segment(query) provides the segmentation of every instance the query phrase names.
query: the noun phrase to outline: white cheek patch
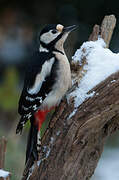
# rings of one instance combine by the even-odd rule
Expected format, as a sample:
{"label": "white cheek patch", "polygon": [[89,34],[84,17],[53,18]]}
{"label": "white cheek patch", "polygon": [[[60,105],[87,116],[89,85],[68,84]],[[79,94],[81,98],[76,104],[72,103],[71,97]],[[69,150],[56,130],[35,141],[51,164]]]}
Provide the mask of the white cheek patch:
{"label": "white cheek patch", "polygon": [[59,32],[59,31],[55,34],[52,33],[52,30],[50,30],[50,31],[41,35],[40,40],[45,43],[47,44],[54,40],[56,37],[57,39],[57,36],[62,32]]}

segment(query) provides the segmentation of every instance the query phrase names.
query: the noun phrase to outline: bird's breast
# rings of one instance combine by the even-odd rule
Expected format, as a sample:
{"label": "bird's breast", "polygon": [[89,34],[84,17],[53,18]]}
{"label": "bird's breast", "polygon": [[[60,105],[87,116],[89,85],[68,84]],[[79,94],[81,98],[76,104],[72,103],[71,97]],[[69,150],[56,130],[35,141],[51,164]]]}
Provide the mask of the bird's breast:
{"label": "bird's breast", "polygon": [[65,54],[63,55],[59,53],[56,53],[56,58],[58,61],[59,65],[57,73],[57,78],[56,82],[57,80],[56,87],[57,85],[60,90],[61,88],[61,91],[67,91],[70,86],[71,88],[71,74],[70,65],[68,60]]}
{"label": "bird's breast", "polygon": [[57,53],[56,52],[55,57],[58,62],[58,64],[56,74],[55,82],[52,88],[51,92],[49,92],[49,93],[45,99],[41,106],[41,110],[43,108],[49,108],[58,104],[62,98],[66,93],[67,91],[71,86],[71,76],[70,65],[68,60],[66,56],[67,55],[62,55],[61,53]]}

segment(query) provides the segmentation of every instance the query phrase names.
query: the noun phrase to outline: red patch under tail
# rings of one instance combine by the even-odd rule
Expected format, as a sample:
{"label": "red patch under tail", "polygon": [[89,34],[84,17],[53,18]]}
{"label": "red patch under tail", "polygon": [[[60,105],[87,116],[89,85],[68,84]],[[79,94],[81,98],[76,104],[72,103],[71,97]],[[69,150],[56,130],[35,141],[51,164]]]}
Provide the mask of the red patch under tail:
{"label": "red patch under tail", "polygon": [[45,120],[47,115],[54,107],[53,107],[48,110],[39,110],[35,113],[35,117],[36,121],[35,124],[38,125],[38,131],[40,131],[42,125]]}

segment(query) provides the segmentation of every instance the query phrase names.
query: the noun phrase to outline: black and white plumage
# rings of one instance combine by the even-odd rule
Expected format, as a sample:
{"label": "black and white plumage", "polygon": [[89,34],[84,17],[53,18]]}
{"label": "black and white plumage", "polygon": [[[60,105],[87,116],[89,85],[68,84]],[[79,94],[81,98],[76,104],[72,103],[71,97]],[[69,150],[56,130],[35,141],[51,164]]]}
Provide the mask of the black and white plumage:
{"label": "black and white plumage", "polygon": [[[36,52],[34,56],[34,63],[31,64],[33,65],[29,65],[27,70],[26,73],[23,90],[19,101],[19,106],[18,111],[21,116],[21,119],[18,125],[17,129],[17,133],[20,131],[22,131],[22,129],[25,123],[30,119],[40,106],[45,98],[47,97],[47,95],[51,90],[55,81],[56,77],[56,71],[58,67],[58,62],[56,58],[55,58],[53,54],[45,52]],[[46,68],[45,76],[43,76],[44,74],[43,70]],[[49,72],[48,73],[48,68],[51,71]],[[39,76],[41,75],[42,77],[40,78]]]}
{"label": "black and white plumage", "polygon": [[[27,68],[24,84],[23,90],[19,101],[19,106],[18,111],[21,116],[21,118],[19,122],[17,127],[16,132],[17,133],[21,132],[23,127],[28,120],[32,121],[31,122],[31,127],[27,148],[27,159],[32,155],[36,157],[34,152],[36,152],[38,148],[36,148],[36,144],[37,140],[36,134],[34,137],[34,131],[41,129],[39,128],[34,127],[35,115],[38,111],[41,112],[41,113],[51,109],[53,107],[57,106],[71,85],[71,77],[70,66],[67,58],[63,48],[63,45],[68,35],[72,30],[76,28],[76,26],[73,26],[65,28],[61,25],[59,24],[57,25],[51,25],[47,26],[41,31],[40,36],[40,48],[38,52],[34,54],[34,62],[32,65],[28,65]],[[39,122],[41,118],[39,117]],[[44,121],[42,118],[42,122]],[[41,121],[40,124],[41,126]],[[35,130],[32,129],[34,128]],[[39,138],[39,133],[38,136]],[[40,113],[39,114],[40,117]]]}

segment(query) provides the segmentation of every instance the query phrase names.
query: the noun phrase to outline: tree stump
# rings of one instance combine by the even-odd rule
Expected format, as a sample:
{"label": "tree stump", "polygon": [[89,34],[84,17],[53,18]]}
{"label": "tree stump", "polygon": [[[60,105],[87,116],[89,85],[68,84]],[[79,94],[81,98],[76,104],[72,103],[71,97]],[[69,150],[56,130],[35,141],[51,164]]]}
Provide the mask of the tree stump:
{"label": "tree stump", "polygon": [[[34,168],[31,174],[27,172],[29,172],[29,166],[27,165],[23,174],[23,179],[36,180],[78,180],[89,180],[93,174],[102,153],[106,137],[110,135],[118,129],[119,129],[119,90],[119,71],[109,77],[94,88],[90,92],[96,91],[93,97],[86,100],[79,107],[75,114],[69,118],[69,116],[74,109],[74,100],[75,99],[71,98],[68,104],[65,98],[56,110],[51,120],[50,125],[45,134],[42,140],[42,144],[46,149],[46,157],[44,160],[42,157],[42,153],[39,157],[39,162],[34,164]],[[105,16],[101,26],[95,25],[89,39],[93,41],[97,40],[99,35],[103,38],[108,48],[116,21],[115,17],[112,15],[110,16]],[[77,86],[77,85],[86,72],[84,71],[83,67],[86,62],[86,58],[82,59],[82,64],[81,68],[78,64],[71,63],[72,71],[72,77],[75,83],[71,90],[74,90]],[[114,80],[117,80],[113,83],[109,83]],[[101,96],[97,96],[98,92]],[[110,86],[107,85],[110,84]]]}

